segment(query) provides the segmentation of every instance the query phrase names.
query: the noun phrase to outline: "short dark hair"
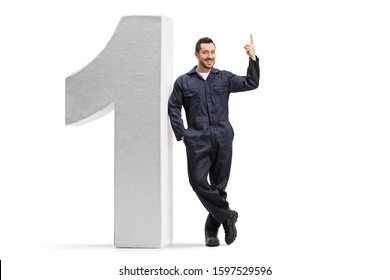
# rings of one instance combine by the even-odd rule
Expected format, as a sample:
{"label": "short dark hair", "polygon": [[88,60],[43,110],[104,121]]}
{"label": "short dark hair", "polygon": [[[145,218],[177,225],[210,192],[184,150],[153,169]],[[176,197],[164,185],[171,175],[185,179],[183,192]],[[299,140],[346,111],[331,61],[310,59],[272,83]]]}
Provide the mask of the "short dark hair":
{"label": "short dark hair", "polygon": [[201,44],[204,43],[208,44],[211,43],[215,45],[212,39],[208,37],[202,37],[204,38],[200,38],[196,44],[195,48],[195,52],[199,52],[201,48]]}

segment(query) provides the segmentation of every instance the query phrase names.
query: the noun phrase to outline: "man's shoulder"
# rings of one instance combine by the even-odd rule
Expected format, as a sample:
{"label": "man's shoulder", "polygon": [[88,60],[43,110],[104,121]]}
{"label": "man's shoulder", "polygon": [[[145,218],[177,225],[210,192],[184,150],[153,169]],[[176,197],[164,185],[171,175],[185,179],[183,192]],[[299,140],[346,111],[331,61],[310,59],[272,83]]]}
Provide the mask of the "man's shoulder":
{"label": "man's shoulder", "polygon": [[192,69],[185,73],[180,75],[181,76],[178,76],[176,80],[180,80],[188,78],[189,74],[190,75],[196,74],[196,67],[193,67]]}
{"label": "man's shoulder", "polygon": [[192,67],[189,71],[182,75],[182,76],[186,76],[196,74],[196,66]]}
{"label": "man's shoulder", "polygon": [[222,78],[228,78],[232,76],[233,75],[234,75],[233,73],[227,70],[213,69],[212,73],[216,75],[219,75],[221,79]]}
{"label": "man's shoulder", "polygon": [[223,70],[215,69],[217,70],[216,73],[227,74],[231,74],[232,72],[227,70]]}

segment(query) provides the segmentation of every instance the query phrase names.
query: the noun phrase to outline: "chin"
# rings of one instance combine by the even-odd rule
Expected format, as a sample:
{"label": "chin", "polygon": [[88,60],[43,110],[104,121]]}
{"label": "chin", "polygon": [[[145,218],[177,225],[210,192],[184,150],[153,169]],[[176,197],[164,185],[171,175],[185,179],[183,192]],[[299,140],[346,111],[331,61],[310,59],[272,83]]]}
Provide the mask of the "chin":
{"label": "chin", "polygon": [[210,69],[213,68],[214,64],[214,62],[210,65],[205,62],[203,65],[205,67]]}

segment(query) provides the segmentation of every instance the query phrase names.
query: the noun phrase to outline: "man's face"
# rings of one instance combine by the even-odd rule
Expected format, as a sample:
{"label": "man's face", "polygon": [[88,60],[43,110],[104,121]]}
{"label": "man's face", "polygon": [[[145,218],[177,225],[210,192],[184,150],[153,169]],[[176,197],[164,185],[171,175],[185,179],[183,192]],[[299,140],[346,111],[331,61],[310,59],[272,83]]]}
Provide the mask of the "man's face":
{"label": "man's face", "polygon": [[216,53],[214,44],[212,43],[203,43],[202,42],[200,51],[195,53],[195,54],[198,59],[198,65],[201,69],[199,70],[207,70],[207,71],[212,69],[214,65],[216,57]]}

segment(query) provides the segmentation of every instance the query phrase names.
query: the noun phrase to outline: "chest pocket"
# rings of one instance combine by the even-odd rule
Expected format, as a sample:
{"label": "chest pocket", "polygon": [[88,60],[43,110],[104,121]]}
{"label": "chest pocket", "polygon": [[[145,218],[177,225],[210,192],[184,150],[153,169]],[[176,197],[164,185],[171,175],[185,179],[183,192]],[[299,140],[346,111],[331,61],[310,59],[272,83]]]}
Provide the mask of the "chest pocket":
{"label": "chest pocket", "polygon": [[228,89],[228,87],[224,86],[214,86],[213,91],[214,89],[214,93],[219,94],[227,94],[227,95],[229,94]]}
{"label": "chest pocket", "polygon": [[192,90],[187,90],[183,91],[183,104],[186,110],[190,110],[193,111],[198,109],[200,101],[200,90],[198,89],[190,89]]}
{"label": "chest pocket", "polygon": [[189,98],[197,94],[198,92],[199,94],[199,90],[197,89],[190,89],[192,90],[187,90],[183,92],[183,94],[185,98],[187,97]]}
{"label": "chest pocket", "polygon": [[229,98],[229,88],[226,86],[214,86],[213,89],[212,99],[214,104],[220,108],[218,109],[223,109],[227,108],[227,106]]}

